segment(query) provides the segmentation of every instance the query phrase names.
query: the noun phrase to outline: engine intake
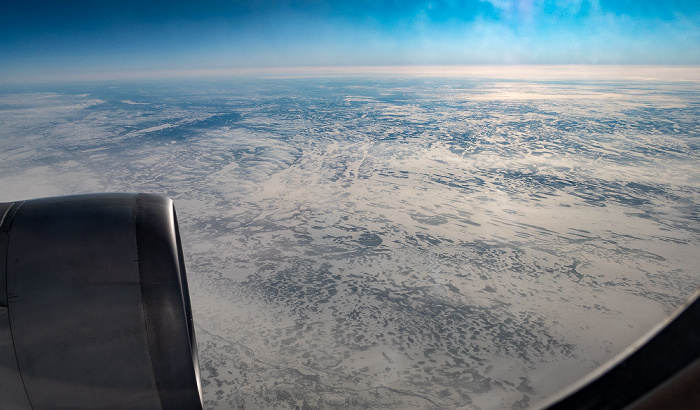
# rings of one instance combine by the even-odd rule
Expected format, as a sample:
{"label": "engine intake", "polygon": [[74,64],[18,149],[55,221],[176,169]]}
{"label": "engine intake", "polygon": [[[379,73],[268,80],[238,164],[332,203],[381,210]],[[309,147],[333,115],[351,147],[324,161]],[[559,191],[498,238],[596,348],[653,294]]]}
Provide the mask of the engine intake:
{"label": "engine intake", "polygon": [[171,199],[148,194],[98,194],[39,199],[0,204],[0,394],[4,406],[15,409],[72,408],[116,408],[191,409],[202,408],[202,402],[197,350],[185,270],[175,211]]}

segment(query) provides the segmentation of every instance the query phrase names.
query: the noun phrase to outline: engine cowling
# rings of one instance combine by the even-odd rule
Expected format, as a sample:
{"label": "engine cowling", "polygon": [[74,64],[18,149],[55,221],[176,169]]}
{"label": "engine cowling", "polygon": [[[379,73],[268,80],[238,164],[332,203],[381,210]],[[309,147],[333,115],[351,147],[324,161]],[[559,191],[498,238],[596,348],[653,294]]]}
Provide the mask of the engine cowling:
{"label": "engine cowling", "polygon": [[185,269],[174,207],[171,199],[147,194],[98,194],[39,199],[0,204],[0,396],[7,409],[82,408],[86,409],[105,408],[202,408],[201,390],[196,342]]}

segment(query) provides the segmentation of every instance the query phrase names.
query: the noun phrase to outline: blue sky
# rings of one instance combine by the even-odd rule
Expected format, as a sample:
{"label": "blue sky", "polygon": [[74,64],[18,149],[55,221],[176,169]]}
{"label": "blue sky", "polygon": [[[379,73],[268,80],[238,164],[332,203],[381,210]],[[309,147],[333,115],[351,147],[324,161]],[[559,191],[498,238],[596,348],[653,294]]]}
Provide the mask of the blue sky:
{"label": "blue sky", "polygon": [[0,75],[8,77],[53,73],[74,73],[253,67],[367,65],[556,64],[700,64],[700,2],[693,0],[638,1],[630,0],[363,0],[359,1],[281,0],[258,1],[222,0],[193,2],[180,0],[162,1],[106,0],[58,1],[6,0],[0,13]]}

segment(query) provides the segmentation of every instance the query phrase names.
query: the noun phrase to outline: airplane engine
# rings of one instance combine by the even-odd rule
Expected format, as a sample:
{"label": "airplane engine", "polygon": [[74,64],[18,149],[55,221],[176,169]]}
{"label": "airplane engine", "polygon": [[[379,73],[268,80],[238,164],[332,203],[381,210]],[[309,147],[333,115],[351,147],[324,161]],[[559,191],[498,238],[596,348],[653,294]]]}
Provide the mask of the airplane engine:
{"label": "airplane engine", "polygon": [[172,200],[148,194],[98,194],[39,199],[0,204],[0,396],[3,408],[22,409],[67,408],[75,409],[122,408],[171,409],[175,408],[202,409],[202,402],[197,350],[185,270],[176,217]]}

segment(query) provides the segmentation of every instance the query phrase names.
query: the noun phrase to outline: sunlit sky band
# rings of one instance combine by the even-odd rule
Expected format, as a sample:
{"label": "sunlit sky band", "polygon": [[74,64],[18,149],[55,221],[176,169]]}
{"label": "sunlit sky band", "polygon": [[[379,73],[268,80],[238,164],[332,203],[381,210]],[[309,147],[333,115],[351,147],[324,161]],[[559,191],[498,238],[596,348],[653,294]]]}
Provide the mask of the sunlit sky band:
{"label": "sunlit sky band", "polygon": [[342,1],[298,0],[260,1],[220,0],[201,2],[78,1],[62,2],[28,0],[4,5],[0,18],[0,75],[6,78],[97,73],[152,72],[167,70],[213,70],[269,67],[459,65],[488,64],[628,64],[700,65],[700,3],[696,1],[568,0],[522,0]]}

